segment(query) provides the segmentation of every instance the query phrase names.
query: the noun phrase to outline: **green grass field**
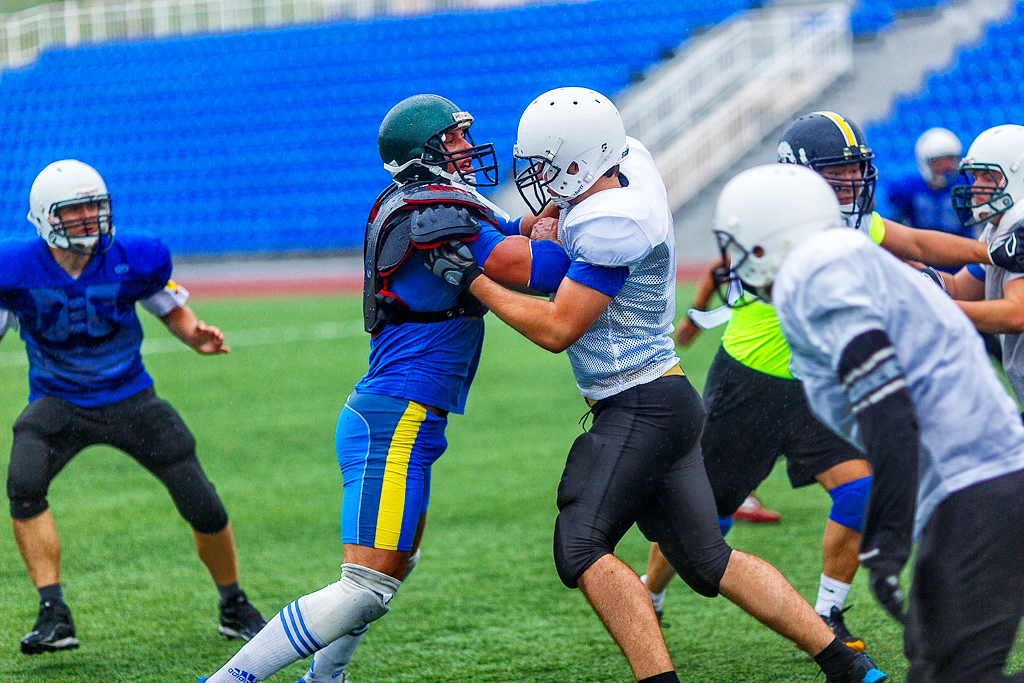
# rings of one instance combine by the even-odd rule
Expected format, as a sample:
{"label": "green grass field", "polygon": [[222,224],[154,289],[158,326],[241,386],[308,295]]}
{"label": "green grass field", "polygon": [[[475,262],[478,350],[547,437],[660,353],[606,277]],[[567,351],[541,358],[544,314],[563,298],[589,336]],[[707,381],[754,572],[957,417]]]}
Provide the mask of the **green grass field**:
{"label": "green grass field", "polygon": [[[465,416],[451,417],[448,453],[435,465],[431,504],[420,567],[392,603],[392,612],[372,627],[349,670],[358,683],[394,681],[631,681],[629,667],[579,592],[562,587],[550,557],[556,487],[564,459],[585,410],[564,355],[554,356],[531,345],[491,316],[483,359]],[[337,580],[342,555],[338,526],[342,486],[333,448],[334,423],[345,398],[366,367],[367,338],[361,331],[359,299],[350,297],[251,301],[193,302],[201,317],[223,328],[237,346],[229,356],[208,359],[183,348],[144,313],[152,351],[145,359],[160,394],[176,406],[197,437],[201,461],[225,502],[234,527],[244,589],[268,618],[291,600]],[[179,681],[214,672],[239,648],[216,634],[216,592],[194,551],[188,529],[159,483],[122,453],[96,447],[80,454],[52,484],[49,498],[63,541],[63,582],[82,645],[77,651],[30,657],[18,653],[18,641],[34,622],[38,601],[9,532],[6,503],[0,531],[0,673],[1,683]],[[665,635],[683,681],[812,681],[818,669],[805,655],[721,598],[707,601],[675,581],[668,591]],[[820,568],[820,535],[830,502],[818,486],[793,492],[779,467],[761,489],[764,499],[783,513],[784,523],[774,527],[737,526],[728,538],[734,546],[767,557],[812,601]],[[866,638],[875,660],[899,682],[905,671],[898,628],[875,606],[860,575],[849,600],[848,623]],[[0,347],[0,464],[6,472],[11,424],[24,406],[27,384],[20,340],[6,339]],[[700,388],[718,336],[708,332],[682,354],[684,368]],[[649,545],[634,528],[619,546],[618,555],[642,573]],[[305,669],[300,661],[271,680],[293,682]]]}

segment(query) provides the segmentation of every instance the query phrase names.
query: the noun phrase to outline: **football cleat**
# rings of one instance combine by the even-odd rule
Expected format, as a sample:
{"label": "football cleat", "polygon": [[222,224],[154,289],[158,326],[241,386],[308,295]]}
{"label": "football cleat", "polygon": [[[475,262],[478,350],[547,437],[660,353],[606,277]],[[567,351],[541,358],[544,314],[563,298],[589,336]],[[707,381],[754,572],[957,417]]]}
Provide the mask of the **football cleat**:
{"label": "football cleat", "polygon": [[248,600],[244,592],[220,605],[219,621],[220,623],[218,631],[229,639],[238,638],[248,641],[265,626],[266,621],[258,611]]}
{"label": "football cleat", "polygon": [[734,521],[743,521],[753,523],[777,523],[781,521],[781,516],[778,512],[765,508],[758,498],[752,494],[748,496],[732,516]]}
{"label": "football cleat", "polygon": [[24,636],[20,642],[20,648],[22,652],[30,655],[79,648],[79,642],[75,637],[75,631],[70,611],[67,605],[61,600],[48,600],[41,602],[38,616],[32,631]]}
{"label": "football cleat", "polygon": [[839,641],[854,651],[862,653],[866,651],[866,645],[862,639],[854,636],[846,628],[843,615],[849,608],[841,610],[837,607],[833,606],[829,615],[820,615]]}
{"label": "football cleat", "polygon": [[865,653],[855,653],[854,658],[846,672],[842,677],[826,677],[826,683],[881,683],[888,680],[888,676],[876,667],[871,659]]}

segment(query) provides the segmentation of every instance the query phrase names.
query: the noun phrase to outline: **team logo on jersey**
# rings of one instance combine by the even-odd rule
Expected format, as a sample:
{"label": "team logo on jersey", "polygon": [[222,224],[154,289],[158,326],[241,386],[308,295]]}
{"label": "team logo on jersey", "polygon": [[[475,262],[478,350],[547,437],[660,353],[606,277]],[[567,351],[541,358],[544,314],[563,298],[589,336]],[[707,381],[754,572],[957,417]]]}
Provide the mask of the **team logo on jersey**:
{"label": "team logo on jersey", "polygon": [[777,150],[777,160],[781,163],[789,163],[793,164],[797,163],[796,157],[792,148],[788,141],[782,140],[779,144]]}
{"label": "team logo on jersey", "polygon": [[127,264],[122,263],[115,266],[114,271],[116,274],[121,275],[128,273],[130,268]]}

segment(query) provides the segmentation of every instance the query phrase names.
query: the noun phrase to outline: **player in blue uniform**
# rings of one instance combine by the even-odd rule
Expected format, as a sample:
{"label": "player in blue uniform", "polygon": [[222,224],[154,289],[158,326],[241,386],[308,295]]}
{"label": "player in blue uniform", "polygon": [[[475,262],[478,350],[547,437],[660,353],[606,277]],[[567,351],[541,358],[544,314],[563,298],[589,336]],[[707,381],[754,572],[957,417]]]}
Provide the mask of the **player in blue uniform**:
{"label": "player in blue uniform", "polygon": [[13,239],[0,243],[0,306],[17,316],[29,361],[30,402],[16,422],[7,482],[14,535],[29,574],[42,598],[35,628],[20,641],[26,655],[78,647],[70,611],[64,602],[60,580],[60,543],[46,497],[49,484],[79,451],[94,444],[108,444],[124,451],[161,480],[193,530],[197,549],[220,592],[220,632],[230,637],[251,638],[265,623],[239,587],[232,532],[224,507],[196,458],[194,438],[172,407],[157,397],[141,359],[142,330],[135,309],[136,301],[161,318],[171,332],[202,354],[227,353],[222,332],[201,322],[184,303],[188,293],[170,281],[171,261],[167,247],[155,237],[137,233],[114,238],[109,196],[101,176],[89,166],[71,159],[52,163],[37,176],[31,189],[29,218],[42,238]]}
{"label": "player in blue uniform", "polygon": [[526,236],[537,219],[531,215],[513,223],[495,217],[494,208],[473,187],[496,183],[497,166],[492,145],[474,145],[468,130],[474,119],[445,98],[420,94],[396,104],[381,124],[378,141],[382,160],[395,181],[380,195],[368,218],[365,249],[364,323],[371,336],[369,368],[347,400],[337,424],[336,447],[344,481],[341,524],[344,555],[341,580],[291,603],[208,681],[212,683],[260,682],[293,662],[316,653],[303,682],[339,680],[369,624],[389,611],[389,602],[416,563],[429,499],[431,466],[448,446],[444,435],[448,413],[462,414],[478,364],[483,338],[485,309],[468,293],[458,277],[443,281],[426,269],[419,251],[456,239],[463,239],[477,261],[497,280],[546,292],[555,291],[570,263],[561,248],[554,241],[531,241]]}
{"label": "player in blue uniform", "polygon": [[[888,186],[888,201],[892,208],[892,221],[915,228],[935,230],[970,238],[976,237],[973,228],[964,227],[952,205],[951,196],[951,187],[964,183],[962,179],[958,179],[957,170],[963,145],[953,133],[943,128],[932,128],[921,135],[914,146],[919,174],[897,179]],[[953,273],[957,271],[956,267],[938,266],[938,269]]]}

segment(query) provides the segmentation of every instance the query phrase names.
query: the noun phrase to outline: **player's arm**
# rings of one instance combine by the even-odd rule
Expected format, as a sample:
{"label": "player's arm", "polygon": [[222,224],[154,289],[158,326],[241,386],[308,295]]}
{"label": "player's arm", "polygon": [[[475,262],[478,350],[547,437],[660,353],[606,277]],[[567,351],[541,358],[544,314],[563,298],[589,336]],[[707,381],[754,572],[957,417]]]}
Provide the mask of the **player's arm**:
{"label": "player's arm", "polygon": [[910,558],[918,476],[919,426],[909,389],[890,339],[883,330],[873,329],[858,335],[842,351],[837,376],[852,408],[873,474],[859,561],[869,568],[871,589],[882,606],[898,621],[903,621],[903,595],[899,581],[900,572]]}
{"label": "player's arm", "polygon": [[556,353],[564,351],[582,336],[607,307],[613,297],[567,278],[563,279],[552,301],[528,297],[508,290],[482,275],[471,282],[470,291],[504,322],[543,348]]}
{"label": "player's arm", "polygon": [[1024,223],[1018,225],[1006,235],[991,244],[968,238],[932,230],[918,230],[883,218],[885,233],[879,245],[901,259],[926,263],[937,266],[952,267],[974,264],[998,265],[1012,272],[1024,272]]}
{"label": "player's arm", "polygon": [[1010,280],[1003,288],[1003,298],[990,300],[956,301],[959,306],[981,332],[990,333],[998,333],[1019,334],[1024,333],[1024,278]]}
{"label": "player's arm", "polygon": [[207,325],[197,317],[190,307],[182,305],[175,307],[160,317],[170,332],[201,354],[208,354],[229,353],[229,348],[224,345],[224,336],[219,328]]}
{"label": "player's arm", "polygon": [[523,236],[504,236],[492,228],[486,227],[479,232],[478,238],[467,245],[477,263],[481,263],[488,277],[505,285],[544,294],[555,293],[570,265],[569,259],[560,245],[550,240],[536,241]]}
{"label": "player's arm", "polygon": [[[697,284],[696,289],[690,308],[706,311],[715,289],[715,285],[712,273],[715,269],[717,264],[713,264],[707,271],[703,273]],[[682,346],[688,346],[701,330],[687,315],[675,330],[674,338],[676,343]]]}
{"label": "player's arm", "polygon": [[985,290],[984,285],[985,271],[980,265],[972,264],[963,268],[955,274],[941,273],[944,288],[952,299],[960,301],[977,301],[985,299]]}
{"label": "player's arm", "polygon": [[552,218],[557,221],[559,211],[555,205],[549,202],[544,208],[540,214],[536,215],[532,214],[532,212],[528,213],[521,218],[519,222],[519,234],[528,237],[532,237],[533,228],[538,221],[545,218]]}

